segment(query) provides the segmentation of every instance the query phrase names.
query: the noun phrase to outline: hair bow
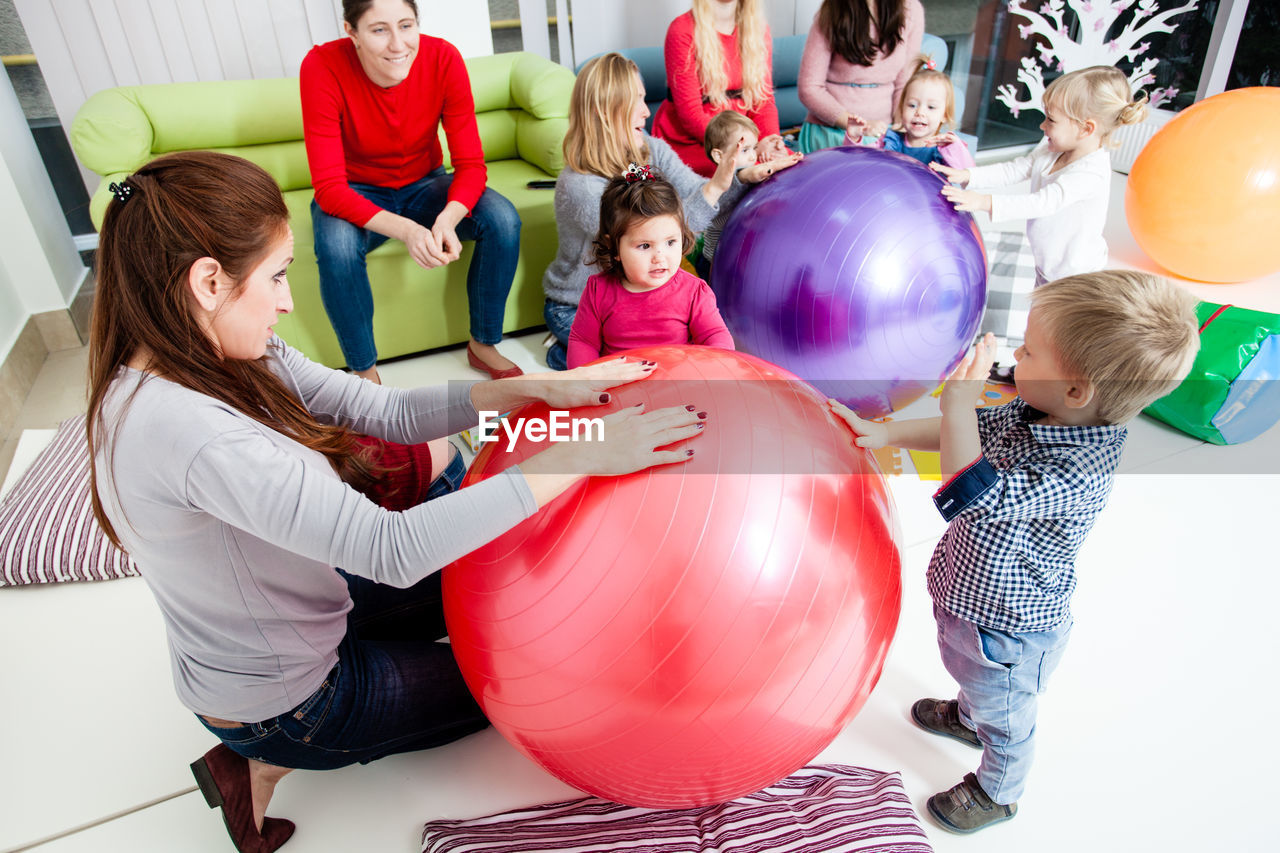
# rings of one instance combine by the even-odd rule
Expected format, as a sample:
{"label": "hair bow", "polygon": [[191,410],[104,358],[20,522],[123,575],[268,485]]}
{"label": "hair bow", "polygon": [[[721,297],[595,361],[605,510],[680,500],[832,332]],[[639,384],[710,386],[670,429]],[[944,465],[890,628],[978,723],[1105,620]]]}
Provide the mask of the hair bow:
{"label": "hair bow", "polygon": [[932,56],[927,56],[924,62],[924,65],[928,70],[935,71],[937,70],[936,62]]}
{"label": "hair bow", "polygon": [[652,180],[656,180],[656,176],[654,175],[650,166],[646,165],[641,166],[635,163],[631,163],[624,172],[623,176],[627,183],[632,183]]}
{"label": "hair bow", "polygon": [[109,184],[109,189],[113,194],[116,200],[121,203],[127,202],[133,193],[134,187],[126,182],[119,183],[113,182]]}

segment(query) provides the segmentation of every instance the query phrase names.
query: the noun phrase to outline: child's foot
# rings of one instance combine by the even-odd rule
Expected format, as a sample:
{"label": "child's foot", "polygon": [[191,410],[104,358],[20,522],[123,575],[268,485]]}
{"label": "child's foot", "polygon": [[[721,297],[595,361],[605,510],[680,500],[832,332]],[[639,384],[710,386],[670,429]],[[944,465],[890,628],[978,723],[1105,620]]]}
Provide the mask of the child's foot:
{"label": "child's foot", "polygon": [[971,833],[990,825],[1011,819],[1017,812],[1017,803],[1005,805],[995,803],[981,788],[974,774],[970,773],[958,784],[947,791],[936,794],[928,800],[927,807],[930,814],[942,828],[955,833]]}
{"label": "child's foot", "polygon": [[989,373],[989,381],[996,384],[1010,385],[1011,386],[1015,384],[1014,377],[1015,364],[1003,366],[996,362],[992,367]]}
{"label": "child's foot", "polygon": [[917,701],[911,708],[910,715],[915,724],[926,731],[955,739],[975,748],[983,748],[976,733],[961,722],[958,715],[958,704],[956,700],[942,700],[926,698]]}

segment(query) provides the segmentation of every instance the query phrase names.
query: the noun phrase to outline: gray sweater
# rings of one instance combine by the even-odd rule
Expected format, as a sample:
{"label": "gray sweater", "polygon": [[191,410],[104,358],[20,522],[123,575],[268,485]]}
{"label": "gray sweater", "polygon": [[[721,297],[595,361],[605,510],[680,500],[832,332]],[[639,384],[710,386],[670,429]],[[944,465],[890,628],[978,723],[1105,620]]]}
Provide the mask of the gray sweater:
{"label": "gray sweater", "polygon": [[[593,241],[598,234],[600,201],[608,181],[599,175],[581,173],[565,168],[557,178],[554,201],[558,238],[558,254],[544,274],[543,285],[546,296],[555,301],[576,306],[590,276],[599,270],[588,265]],[[688,167],[666,142],[652,137],[646,137],[650,152],[650,165],[674,186],[683,203],[686,220],[690,229],[696,233],[704,229],[719,211],[731,209],[748,189],[736,178],[715,206],[707,203],[701,191],[707,180]]]}
{"label": "gray sweater", "polygon": [[[333,568],[405,588],[500,534],[536,511],[536,503],[521,473],[514,467],[481,483],[401,513],[386,511],[343,483],[325,458],[219,402],[171,382],[125,368],[113,382],[104,405],[106,440],[94,461],[106,513],[157,599],[166,625],[174,678],[180,701],[195,713],[243,722],[261,721],[289,710],[314,693],[335,663],[352,604],[345,582]],[[467,383],[405,391],[387,388],[317,365],[274,337],[267,356],[274,371],[320,421],[345,424],[359,432],[404,444],[445,436],[477,423]]]}

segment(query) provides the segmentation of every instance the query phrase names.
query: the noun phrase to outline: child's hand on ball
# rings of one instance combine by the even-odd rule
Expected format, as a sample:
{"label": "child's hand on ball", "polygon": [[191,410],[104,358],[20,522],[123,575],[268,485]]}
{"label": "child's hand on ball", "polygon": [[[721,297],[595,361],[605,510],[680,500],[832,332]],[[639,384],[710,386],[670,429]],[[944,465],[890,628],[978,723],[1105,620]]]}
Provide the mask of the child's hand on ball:
{"label": "child's hand on ball", "polygon": [[855,434],[855,444],[859,447],[870,449],[876,449],[886,446],[888,438],[888,430],[884,423],[864,420],[846,406],[835,399],[828,399],[828,405],[832,412],[844,421]]}

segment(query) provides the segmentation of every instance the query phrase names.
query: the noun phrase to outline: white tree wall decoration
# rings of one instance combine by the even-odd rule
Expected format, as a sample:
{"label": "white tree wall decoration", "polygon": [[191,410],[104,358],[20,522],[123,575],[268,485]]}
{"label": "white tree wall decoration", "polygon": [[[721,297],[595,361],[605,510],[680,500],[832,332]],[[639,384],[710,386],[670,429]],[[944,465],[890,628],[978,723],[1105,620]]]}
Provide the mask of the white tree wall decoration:
{"label": "white tree wall decoration", "polygon": [[[1018,99],[1018,85],[1008,84],[998,87],[997,99],[1006,105],[1016,118],[1024,108],[1042,112],[1041,101],[1046,86],[1042,72],[1050,69],[1067,72],[1095,65],[1116,65],[1121,62],[1133,62],[1130,84],[1133,89],[1144,89],[1155,80],[1152,71],[1159,61],[1157,57],[1143,55],[1150,45],[1142,40],[1156,33],[1172,33],[1171,19],[1195,9],[1200,0],[1187,0],[1177,7],[1161,12],[1156,0],[1069,0],[1045,0],[1036,12],[1027,8],[1034,0],[1009,0],[1009,12],[1030,22],[1017,28],[1024,41],[1038,34],[1049,44],[1037,43],[1039,57],[1023,57],[1016,78],[1028,91],[1027,99]],[[1177,89],[1147,90],[1151,106],[1157,106],[1177,95]],[[1109,40],[1106,36],[1121,13],[1134,7],[1133,18],[1119,33]],[[1070,13],[1078,23],[1080,38],[1078,42],[1069,37]]]}

